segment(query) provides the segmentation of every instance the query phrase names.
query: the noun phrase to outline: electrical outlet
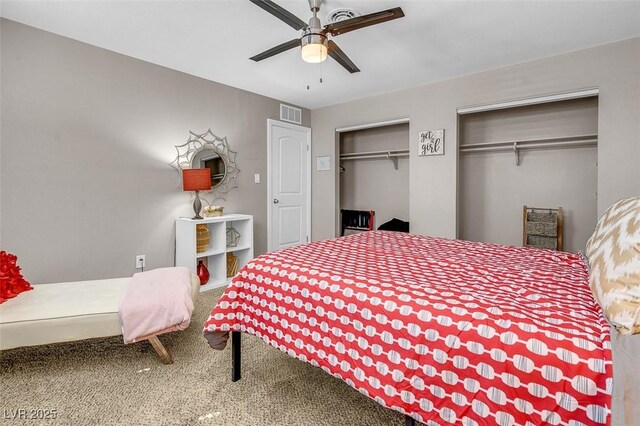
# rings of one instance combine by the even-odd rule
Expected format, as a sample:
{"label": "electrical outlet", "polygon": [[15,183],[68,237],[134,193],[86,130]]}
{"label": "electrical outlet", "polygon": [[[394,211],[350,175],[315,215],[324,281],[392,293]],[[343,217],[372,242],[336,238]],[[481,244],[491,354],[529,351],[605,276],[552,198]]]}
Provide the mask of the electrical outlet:
{"label": "electrical outlet", "polygon": [[259,173],[255,173],[254,176],[254,183],[258,184],[261,183],[261,175]]}
{"label": "electrical outlet", "polygon": [[145,255],[137,255],[136,258],[136,269],[140,269],[145,267],[146,265],[146,260]]}

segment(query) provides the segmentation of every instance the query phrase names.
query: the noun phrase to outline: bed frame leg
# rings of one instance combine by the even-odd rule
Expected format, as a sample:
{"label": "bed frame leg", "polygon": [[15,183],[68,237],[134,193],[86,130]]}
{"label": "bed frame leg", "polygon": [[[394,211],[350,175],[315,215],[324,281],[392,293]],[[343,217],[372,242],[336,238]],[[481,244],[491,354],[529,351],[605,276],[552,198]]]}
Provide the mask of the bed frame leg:
{"label": "bed frame leg", "polygon": [[237,331],[231,331],[231,341],[232,345],[231,349],[232,353],[232,382],[235,382],[241,379],[241,332]]}
{"label": "bed frame leg", "polygon": [[415,420],[411,417],[407,415],[405,415],[405,426],[415,426]]}
{"label": "bed frame leg", "polygon": [[160,341],[157,336],[153,336],[148,339],[160,358],[161,362],[166,365],[174,363],[171,355]]}

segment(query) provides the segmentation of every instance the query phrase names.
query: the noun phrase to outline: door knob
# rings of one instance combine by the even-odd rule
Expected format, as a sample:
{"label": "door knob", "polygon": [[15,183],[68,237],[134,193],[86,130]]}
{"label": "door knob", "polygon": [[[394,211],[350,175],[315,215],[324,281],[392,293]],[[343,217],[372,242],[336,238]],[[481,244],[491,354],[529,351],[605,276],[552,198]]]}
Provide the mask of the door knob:
{"label": "door knob", "polygon": [[280,203],[279,202],[279,200],[277,199],[273,199],[273,203],[276,204]]}

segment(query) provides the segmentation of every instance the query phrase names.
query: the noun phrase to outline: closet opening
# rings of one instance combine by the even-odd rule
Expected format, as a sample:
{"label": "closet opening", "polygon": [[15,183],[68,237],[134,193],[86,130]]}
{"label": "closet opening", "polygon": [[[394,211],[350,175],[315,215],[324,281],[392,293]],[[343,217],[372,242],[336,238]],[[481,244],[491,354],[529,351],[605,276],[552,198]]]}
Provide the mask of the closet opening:
{"label": "closet opening", "polygon": [[563,251],[582,252],[597,220],[597,184],[598,98],[596,93],[585,97],[506,107],[458,114],[458,239],[488,242],[518,246],[527,245],[525,206],[551,210],[561,208]]}
{"label": "closet opening", "polygon": [[336,235],[346,235],[368,229],[376,229],[385,223],[385,228],[407,228],[409,219],[409,119],[402,119],[389,122],[336,130],[339,157],[338,176],[337,224]]}

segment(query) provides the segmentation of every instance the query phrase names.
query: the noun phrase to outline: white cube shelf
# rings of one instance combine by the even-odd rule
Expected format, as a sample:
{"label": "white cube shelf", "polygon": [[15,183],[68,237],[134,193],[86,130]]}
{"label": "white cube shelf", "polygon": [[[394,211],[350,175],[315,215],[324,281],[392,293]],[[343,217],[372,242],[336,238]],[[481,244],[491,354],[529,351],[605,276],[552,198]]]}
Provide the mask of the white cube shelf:
{"label": "white cube shelf", "polygon": [[[186,266],[195,274],[199,260],[206,259],[207,266],[211,277],[206,285],[201,286],[200,291],[204,291],[225,286],[230,282],[231,278],[227,278],[227,253],[232,253],[239,258],[238,270],[251,261],[254,255],[253,242],[253,219],[252,215],[236,214],[230,214],[217,217],[211,217],[199,219],[180,218],[176,220],[176,266]],[[209,230],[210,236],[209,244],[205,251],[197,254],[196,247],[196,226],[200,224],[206,224]],[[240,235],[237,245],[233,247],[227,247],[227,228],[235,228]]]}

